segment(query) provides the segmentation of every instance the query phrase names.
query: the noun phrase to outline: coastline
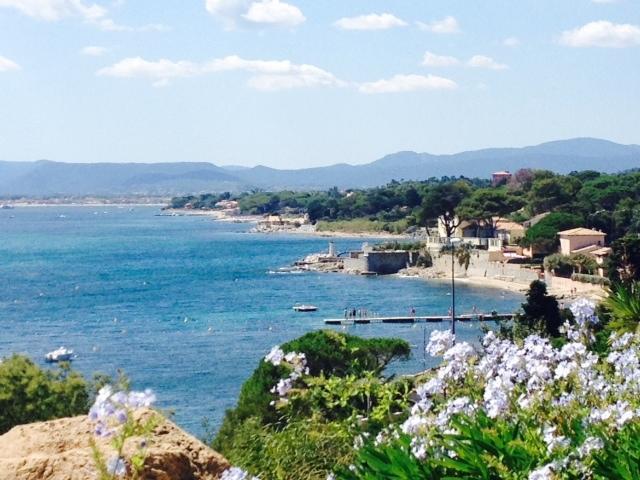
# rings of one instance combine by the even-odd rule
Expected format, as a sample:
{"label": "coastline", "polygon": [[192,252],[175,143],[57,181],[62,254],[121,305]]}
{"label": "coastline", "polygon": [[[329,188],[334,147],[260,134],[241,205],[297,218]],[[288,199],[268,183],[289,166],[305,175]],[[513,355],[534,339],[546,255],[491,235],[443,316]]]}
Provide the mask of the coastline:
{"label": "coastline", "polygon": [[[552,285],[548,286],[548,293],[554,296],[560,301],[572,301],[582,298],[588,298],[592,300],[599,301],[606,296],[606,291],[599,286],[577,282],[568,281],[560,285]],[[476,287],[480,287],[500,290],[524,294],[528,291],[529,286],[518,282],[504,280],[497,278],[474,276],[470,276],[460,277],[456,276],[454,282]],[[436,276],[430,275],[433,272],[428,269],[421,269],[418,272],[414,271],[407,273],[401,273],[396,275],[400,277],[411,278],[417,277],[423,280],[436,281],[444,283],[451,283],[451,277]],[[576,288],[576,293],[571,291]]]}

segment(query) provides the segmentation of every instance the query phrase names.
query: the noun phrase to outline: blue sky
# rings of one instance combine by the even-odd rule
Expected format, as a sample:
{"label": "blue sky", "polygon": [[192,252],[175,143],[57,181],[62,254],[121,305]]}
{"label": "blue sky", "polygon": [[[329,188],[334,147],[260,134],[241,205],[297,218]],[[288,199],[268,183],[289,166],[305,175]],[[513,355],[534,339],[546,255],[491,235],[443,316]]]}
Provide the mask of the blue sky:
{"label": "blue sky", "polygon": [[48,159],[75,162],[143,162],[198,161],[249,166],[261,164],[287,169],[344,162],[362,164],[403,149],[442,154],[493,146],[522,146],[563,138],[589,136],[640,144],[640,0],[619,0],[163,0],[0,0],[0,160]]}

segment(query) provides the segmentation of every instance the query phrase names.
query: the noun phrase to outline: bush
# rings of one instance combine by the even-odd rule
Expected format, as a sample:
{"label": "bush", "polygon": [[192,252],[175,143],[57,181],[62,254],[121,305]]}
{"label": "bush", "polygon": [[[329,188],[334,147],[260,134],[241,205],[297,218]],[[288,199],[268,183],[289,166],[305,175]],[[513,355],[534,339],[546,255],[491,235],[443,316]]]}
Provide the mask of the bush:
{"label": "bush", "polygon": [[349,433],[347,426],[337,422],[326,423],[315,419],[306,419],[289,423],[280,431],[261,425],[257,419],[252,418],[240,425],[236,433],[236,441],[231,448],[225,451],[225,456],[233,465],[240,465],[260,478],[274,480],[325,480],[328,472],[338,466],[346,466],[351,462],[355,454],[353,450],[353,435]]}
{"label": "bush", "polygon": [[[310,376],[345,377],[349,375],[360,376],[369,371],[379,375],[388,363],[396,359],[406,359],[410,354],[410,345],[402,340],[377,338],[365,339],[328,330],[311,332],[280,347],[285,352],[298,352],[305,353]],[[244,384],[241,390],[236,408],[227,411],[219,432],[213,443],[214,448],[224,454],[231,449],[236,437],[236,430],[249,418],[255,418],[263,425],[283,426],[286,422],[277,410],[270,405],[274,398],[271,390],[286,373],[284,365],[276,366],[262,360],[252,375]]]}
{"label": "bush", "polygon": [[23,356],[15,355],[0,363],[0,434],[4,433],[14,426],[39,421],[43,421],[86,413],[89,405],[89,386],[79,373],[71,371],[67,364],[63,364],[55,371],[43,370],[29,359]]}
{"label": "bush", "polygon": [[573,264],[569,256],[564,255],[557,253],[559,254],[553,254],[545,257],[543,265],[544,265],[545,270],[553,272],[556,276],[568,278],[572,275],[573,271]]}
{"label": "bush", "polygon": [[567,213],[555,212],[546,216],[532,227],[527,230],[525,235],[521,240],[521,245],[527,247],[533,247],[542,253],[548,253],[556,250],[559,244],[557,232],[577,227],[582,224],[582,219],[580,216]]}
{"label": "bush", "polygon": [[429,372],[418,382],[410,415],[403,423],[388,426],[380,437],[361,448],[348,468],[336,468],[336,478],[342,480],[393,479],[397,480],[494,479],[522,480],[619,479],[634,480],[640,478],[640,423],[637,366],[640,350],[640,334],[614,334],[608,339],[610,354],[600,358],[589,350],[593,344],[593,329],[598,323],[593,303],[583,299],[572,304],[571,309],[576,324],[566,326],[567,341],[557,348],[548,340],[535,335],[513,342],[499,339],[492,331],[483,338],[481,347],[474,347],[465,342],[454,343],[454,339],[447,331],[433,333],[427,350],[442,355],[443,364]]}
{"label": "bush", "polygon": [[576,281],[583,283],[587,283],[597,285],[605,286],[609,286],[611,283],[609,279],[595,275],[592,275],[575,273],[571,275],[571,280]]}
{"label": "bush", "polygon": [[559,336],[559,329],[563,322],[560,312],[557,300],[552,296],[547,294],[546,283],[536,280],[531,283],[530,288],[526,295],[526,301],[522,306],[522,312],[516,315],[513,329],[513,333],[516,338],[523,338],[532,333],[536,333],[543,336],[551,337],[555,337]]}

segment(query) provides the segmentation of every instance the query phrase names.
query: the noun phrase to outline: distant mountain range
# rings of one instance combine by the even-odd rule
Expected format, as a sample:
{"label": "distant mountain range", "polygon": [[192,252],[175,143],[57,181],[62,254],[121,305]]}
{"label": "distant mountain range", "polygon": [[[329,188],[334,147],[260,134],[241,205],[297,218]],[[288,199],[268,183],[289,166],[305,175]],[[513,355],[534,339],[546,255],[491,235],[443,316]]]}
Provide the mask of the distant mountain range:
{"label": "distant mountain range", "polygon": [[325,189],[334,186],[341,188],[356,188],[383,185],[392,180],[417,180],[445,176],[487,177],[493,172],[499,170],[515,171],[525,167],[552,170],[562,174],[577,170],[595,170],[605,172],[615,172],[640,167],[640,145],[623,145],[604,140],[589,138],[578,138],[550,142],[522,148],[493,148],[447,155],[436,155],[408,151],[391,154],[371,163],[360,165],[339,164],[323,167],[288,170],[282,170],[261,166],[250,168],[233,166],[222,167],[209,163],[182,162],[174,163],[67,163],[42,160],[31,162],[0,161],[0,196],[111,195],[175,195],[179,194],[245,190],[255,188],[272,190],[293,189],[298,190]]}

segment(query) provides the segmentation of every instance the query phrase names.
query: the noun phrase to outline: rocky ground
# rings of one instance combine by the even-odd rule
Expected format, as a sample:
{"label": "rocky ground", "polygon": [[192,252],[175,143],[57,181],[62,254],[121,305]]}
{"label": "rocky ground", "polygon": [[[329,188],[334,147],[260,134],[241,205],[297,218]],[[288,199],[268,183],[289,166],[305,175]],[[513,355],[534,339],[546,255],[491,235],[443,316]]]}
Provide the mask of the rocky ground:
{"label": "rocky ground", "polygon": [[[95,480],[97,477],[89,441],[93,436],[94,426],[85,415],[76,417],[17,426],[0,437],[0,480]],[[170,421],[164,418],[155,430],[148,448],[148,454],[141,480],[216,480],[229,466],[227,460],[195,438],[187,434]],[[108,440],[103,440],[97,442],[102,452],[109,458],[112,451]],[[130,439],[128,445],[132,450],[136,443],[134,439]]]}

